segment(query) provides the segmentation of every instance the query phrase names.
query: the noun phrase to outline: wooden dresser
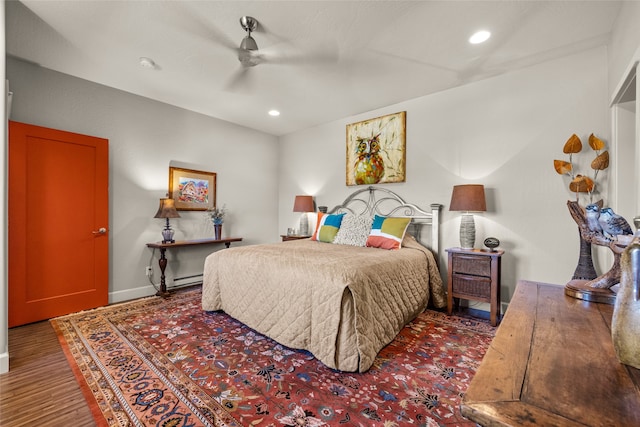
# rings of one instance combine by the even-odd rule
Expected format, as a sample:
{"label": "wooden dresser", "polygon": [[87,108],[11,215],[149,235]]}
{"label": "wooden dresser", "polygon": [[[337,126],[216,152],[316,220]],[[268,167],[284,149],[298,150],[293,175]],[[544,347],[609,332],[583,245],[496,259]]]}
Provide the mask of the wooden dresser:
{"label": "wooden dresser", "polygon": [[640,426],[640,370],[619,363],[615,355],[611,335],[611,319],[614,306],[587,302],[564,295],[564,287],[528,281],[520,281],[496,335],[468,389],[461,404],[461,411],[464,416],[484,426]]}

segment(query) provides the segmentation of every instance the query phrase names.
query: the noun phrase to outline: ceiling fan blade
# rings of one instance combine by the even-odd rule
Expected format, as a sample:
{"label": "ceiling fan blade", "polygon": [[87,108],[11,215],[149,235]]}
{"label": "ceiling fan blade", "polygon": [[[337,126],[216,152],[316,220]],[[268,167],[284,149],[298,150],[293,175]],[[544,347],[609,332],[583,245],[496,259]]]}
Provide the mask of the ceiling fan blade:
{"label": "ceiling fan blade", "polygon": [[249,92],[252,86],[252,82],[253,78],[251,76],[250,68],[246,67],[241,67],[234,73],[224,86],[224,90],[230,92]]}
{"label": "ceiling fan blade", "polygon": [[198,13],[189,2],[170,2],[167,4],[173,7],[171,22],[175,25],[179,26],[180,30],[198,37],[207,41],[214,41],[228,49],[238,51],[238,44],[225,34],[218,29],[211,21],[204,18],[203,15]]}
{"label": "ceiling fan blade", "polygon": [[260,39],[265,39],[265,38],[273,44],[276,43],[285,43],[288,41],[284,37],[270,30],[271,29],[262,22],[264,21],[259,21],[257,28],[254,32],[261,35]]}
{"label": "ceiling fan blade", "polygon": [[323,47],[312,48],[293,53],[288,53],[285,51],[280,51],[275,47],[261,50],[261,62],[273,64],[316,65],[331,64],[336,63],[340,60],[338,51],[328,46],[321,46]]}

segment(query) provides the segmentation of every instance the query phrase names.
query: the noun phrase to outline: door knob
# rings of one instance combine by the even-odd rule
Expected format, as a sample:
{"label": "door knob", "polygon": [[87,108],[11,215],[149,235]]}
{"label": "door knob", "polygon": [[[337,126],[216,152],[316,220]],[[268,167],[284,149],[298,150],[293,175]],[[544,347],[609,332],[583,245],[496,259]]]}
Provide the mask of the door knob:
{"label": "door knob", "polygon": [[105,234],[107,230],[105,230],[107,229],[103,227],[101,228],[100,229],[96,231],[92,231],[92,232],[94,235],[101,234]]}

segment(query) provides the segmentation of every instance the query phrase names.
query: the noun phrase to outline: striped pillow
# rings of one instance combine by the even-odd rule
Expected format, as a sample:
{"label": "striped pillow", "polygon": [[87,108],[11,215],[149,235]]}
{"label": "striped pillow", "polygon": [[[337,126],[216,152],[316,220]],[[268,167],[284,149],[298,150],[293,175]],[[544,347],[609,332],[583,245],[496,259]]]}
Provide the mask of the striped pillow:
{"label": "striped pillow", "polygon": [[400,249],[402,241],[411,218],[391,217],[383,217],[375,215],[370,233],[365,246],[393,250]]}
{"label": "striped pillow", "polygon": [[325,214],[319,211],[318,215],[316,229],[312,236],[311,240],[314,240],[323,242],[332,243],[340,227],[344,213],[340,214]]}

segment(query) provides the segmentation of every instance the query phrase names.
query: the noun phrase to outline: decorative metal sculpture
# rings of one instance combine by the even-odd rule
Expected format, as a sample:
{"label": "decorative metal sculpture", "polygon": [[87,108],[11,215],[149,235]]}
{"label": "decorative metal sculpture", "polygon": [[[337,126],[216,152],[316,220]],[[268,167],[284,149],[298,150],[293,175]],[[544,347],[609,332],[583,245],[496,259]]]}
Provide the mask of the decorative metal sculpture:
{"label": "decorative metal sculpture", "polygon": [[495,251],[495,248],[499,246],[500,242],[497,238],[493,237],[489,237],[484,240],[484,244],[491,252]]}

